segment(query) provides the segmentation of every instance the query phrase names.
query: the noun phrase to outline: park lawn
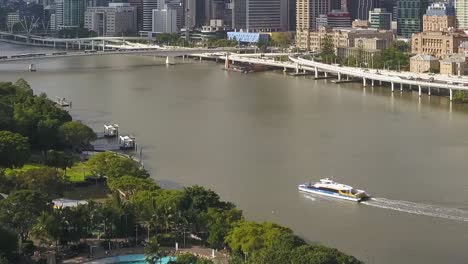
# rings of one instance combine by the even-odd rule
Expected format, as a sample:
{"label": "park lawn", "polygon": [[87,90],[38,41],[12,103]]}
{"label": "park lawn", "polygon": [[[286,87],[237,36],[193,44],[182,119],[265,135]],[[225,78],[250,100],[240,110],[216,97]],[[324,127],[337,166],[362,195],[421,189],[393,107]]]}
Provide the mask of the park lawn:
{"label": "park lawn", "polygon": [[86,178],[86,177],[93,176],[91,169],[86,163],[82,162],[76,162],[72,167],[67,169],[65,173],[67,179],[72,182],[84,182]]}
{"label": "park lawn", "polygon": [[25,164],[23,167],[19,168],[12,169],[8,168],[5,170],[5,174],[8,176],[10,176],[15,172],[25,172],[34,169],[43,168],[47,166],[41,164],[37,164],[31,163],[33,164]]}

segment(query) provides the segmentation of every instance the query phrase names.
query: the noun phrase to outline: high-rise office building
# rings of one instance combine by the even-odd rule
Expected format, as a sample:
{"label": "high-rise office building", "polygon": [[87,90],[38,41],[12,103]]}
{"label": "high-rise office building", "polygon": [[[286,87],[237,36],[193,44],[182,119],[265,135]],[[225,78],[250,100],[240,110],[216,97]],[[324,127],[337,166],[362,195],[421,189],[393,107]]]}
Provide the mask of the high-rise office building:
{"label": "high-rise office building", "polygon": [[128,0],[128,2],[131,6],[135,7],[137,16],[137,28],[138,30],[142,30],[143,26],[143,0]]}
{"label": "high-rise office building", "polygon": [[84,27],[84,15],[87,3],[85,0],[57,0],[55,4],[56,4],[55,16],[56,22],[55,20],[56,28],[58,29],[74,27]]}
{"label": "high-rise office building", "polygon": [[423,27],[422,18],[425,13],[428,6],[428,0],[398,0],[398,35],[403,37],[410,38],[413,33],[417,33],[422,31]]}
{"label": "high-rise office building", "polygon": [[291,31],[295,31],[296,27],[296,0],[289,0],[288,9],[288,30]]}
{"label": "high-rise office building", "polygon": [[369,26],[370,28],[383,29],[387,30],[391,29],[392,14],[385,9],[383,8],[376,8],[370,11],[369,12]]}
{"label": "high-rise office building", "polygon": [[246,15],[247,17],[246,9],[247,11],[246,2],[248,0],[233,0],[230,4],[230,8],[232,11],[232,28],[237,29],[246,29]]}
{"label": "high-rise office building", "polygon": [[316,20],[319,15],[323,14],[327,14],[330,10],[330,0],[297,0],[296,19],[296,45],[301,48],[306,49],[310,49],[310,32],[316,29]]}
{"label": "high-rise office building", "polygon": [[176,11],[176,19],[177,29],[180,30],[185,24],[185,16],[186,12],[184,11],[185,9],[185,4],[184,0],[165,0],[165,3],[167,7],[167,9],[171,9]]}
{"label": "high-rise office building", "polygon": [[456,17],[457,27],[463,29],[468,29],[468,0],[456,0],[455,3]]}
{"label": "high-rise office building", "polygon": [[88,7],[85,13],[85,28],[86,28],[95,32],[100,36],[120,36],[123,34],[134,33],[137,29],[137,17],[136,8],[127,3],[109,3],[109,7]]}
{"label": "high-rise office building", "polygon": [[157,9],[158,9],[158,0],[143,0],[142,3],[142,30],[147,31],[151,31],[152,29],[152,10]]}
{"label": "high-rise office building", "polygon": [[399,0],[379,0],[377,4],[377,7],[380,8],[385,8],[387,12],[391,13],[392,15],[392,20],[396,21],[396,16],[395,12],[398,10],[396,10],[397,2]]}
{"label": "high-rise office building", "polygon": [[153,32],[172,33],[177,32],[177,27],[176,23],[177,17],[177,13],[175,10],[169,9],[159,9],[157,10],[153,10],[153,25],[152,30]]}
{"label": "high-rise office building", "polygon": [[327,23],[329,27],[350,27],[351,25],[351,18],[350,13],[339,10],[333,10],[327,14]]}
{"label": "high-rise office building", "polygon": [[377,0],[348,0],[347,3],[347,7],[348,11],[351,15],[352,19],[367,20],[368,20],[369,16],[369,11],[376,7],[377,7]]}
{"label": "high-rise office building", "polygon": [[283,31],[287,31],[288,27],[288,1],[280,0],[234,0],[233,7],[233,28],[256,32]]}

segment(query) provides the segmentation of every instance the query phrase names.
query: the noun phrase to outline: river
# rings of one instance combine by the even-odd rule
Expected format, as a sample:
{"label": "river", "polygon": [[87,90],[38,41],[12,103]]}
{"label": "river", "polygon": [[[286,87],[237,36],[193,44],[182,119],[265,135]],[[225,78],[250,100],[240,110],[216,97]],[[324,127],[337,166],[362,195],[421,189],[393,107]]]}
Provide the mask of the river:
{"label": "river", "polygon": [[[251,74],[224,72],[221,64],[188,60],[166,68],[163,59],[133,56],[99,56],[36,61],[38,72],[27,72],[25,64],[0,64],[0,80],[11,81],[24,77],[37,93],[45,92],[52,98],[58,96],[73,100],[72,115],[100,132],[104,123],[117,122],[122,131],[135,135],[143,150],[144,164],[161,185],[170,188],[198,184],[212,188],[225,199],[236,203],[245,213],[248,219],[273,221],[289,227],[308,240],[337,248],[368,263],[410,263],[414,264],[441,263],[468,263],[468,217],[468,111],[449,103],[448,99],[435,96],[418,98],[417,93],[403,92],[391,93],[388,88],[375,87],[363,89],[361,84],[333,84],[325,80],[314,81],[307,77],[289,77],[279,71]],[[361,204],[331,200],[297,193],[297,184],[327,176],[365,190],[377,198]],[[25,47],[0,44],[0,54],[25,53]]]}

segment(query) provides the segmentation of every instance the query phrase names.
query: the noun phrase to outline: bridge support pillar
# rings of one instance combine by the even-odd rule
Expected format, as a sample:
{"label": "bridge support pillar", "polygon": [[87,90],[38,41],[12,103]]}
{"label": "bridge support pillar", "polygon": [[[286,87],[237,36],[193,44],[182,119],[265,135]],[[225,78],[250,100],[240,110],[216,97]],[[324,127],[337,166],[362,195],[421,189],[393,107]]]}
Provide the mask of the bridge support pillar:
{"label": "bridge support pillar", "polygon": [[68,42],[65,42],[66,46],[65,44],[66,47],[66,50],[68,50]]}
{"label": "bridge support pillar", "polygon": [[230,54],[226,53],[225,62],[224,69],[227,70],[229,69],[229,55]]}
{"label": "bridge support pillar", "polygon": [[94,44],[95,46],[94,40],[91,40],[91,50],[94,50]]}
{"label": "bridge support pillar", "polygon": [[366,87],[367,86],[366,79],[367,78],[363,78],[363,86]]}
{"label": "bridge support pillar", "polygon": [[297,75],[299,72],[299,66],[296,62],[296,66],[295,71]]}
{"label": "bridge support pillar", "polygon": [[372,78],[371,83],[372,88],[374,85],[374,80]]}
{"label": "bridge support pillar", "polygon": [[324,72],[324,76],[327,77],[328,77],[328,72]]}
{"label": "bridge support pillar", "polygon": [[81,50],[81,41],[78,41],[78,49]]}
{"label": "bridge support pillar", "polygon": [[287,72],[287,68],[285,67],[284,66],[283,72]]}
{"label": "bridge support pillar", "polygon": [[318,78],[318,71],[317,67],[314,68],[315,72],[315,78]]}
{"label": "bridge support pillar", "polygon": [[104,39],[102,42],[102,50],[104,51],[106,48],[106,44]]}
{"label": "bridge support pillar", "polygon": [[382,81],[380,79],[379,84],[381,87],[382,85]]}
{"label": "bridge support pillar", "polygon": [[53,44],[54,50],[56,47],[56,42],[54,40]]}
{"label": "bridge support pillar", "polygon": [[341,81],[341,73],[338,72],[338,80]]}
{"label": "bridge support pillar", "polygon": [[449,100],[452,101],[453,99],[453,90],[451,89],[449,90],[450,94]]}
{"label": "bridge support pillar", "polygon": [[428,87],[428,96],[431,96],[431,87]]}
{"label": "bridge support pillar", "polygon": [[394,92],[394,82],[391,82],[391,91]]}
{"label": "bridge support pillar", "polygon": [[166,65],[173,65],[175,64],[174,60],[174,56],[167,56],[166,59]]}
{"label": "bridge support pillar", "polygon": [[404,84],[400,83],[400,91],[403,91],[403,85]]}
{"label": "bridge support pillar", "polygon": [[420,98],[422,94],[421,91],[421,85],[418,85],[418,94]]}

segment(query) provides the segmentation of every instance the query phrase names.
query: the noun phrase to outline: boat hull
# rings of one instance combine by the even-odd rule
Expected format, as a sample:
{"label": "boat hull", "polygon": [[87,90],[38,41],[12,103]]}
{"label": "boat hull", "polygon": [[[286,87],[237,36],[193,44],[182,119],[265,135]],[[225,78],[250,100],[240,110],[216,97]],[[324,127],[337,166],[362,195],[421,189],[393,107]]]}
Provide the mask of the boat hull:
{"label": "boat hull", "polygon": [[341,194],[327,191],[314,188],[310,188],[299,186],[298,185],[298,190],[303,192],[316,194],[319,195],[330,197],[338,199],[351,201],[358,202],[362,201],[362,198],[355,198],[342,195]]}

